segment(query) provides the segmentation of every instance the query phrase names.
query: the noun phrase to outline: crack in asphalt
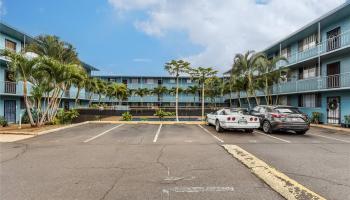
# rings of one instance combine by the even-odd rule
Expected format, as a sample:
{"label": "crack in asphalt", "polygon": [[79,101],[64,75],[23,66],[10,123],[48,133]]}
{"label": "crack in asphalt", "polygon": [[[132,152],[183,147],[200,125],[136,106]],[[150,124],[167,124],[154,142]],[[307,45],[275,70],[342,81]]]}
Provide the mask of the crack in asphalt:
{"label": "crack in asphalt", "polygon": [[13,157],[6,160],[1,161],[0,163],[3,163],[14,160],[18,158],[27,152],[29,148],[29,145],[28,144],[18,143],[14,143],[17,145],[22,145],[21,147],[23,148],[22,151],[17,154]]}
{"label": "crack in asphalt", "polygon": [[160,152],[156,160],[156,163],[160,165],[169,172],[169,167],[167,165],[160,161],[161,158],[164,152],[164,150],[166,146],[167,145],[163,145],[161,149],[160,148]]}
{"label": "crack in asphalt", "polygon": [[116,178],[109,189],[105,191],[101,198],[98,200],[104,200],[108,195],[116,186],[120,180],[124,176],[124,172],[122,169],[122,174]]}
{"label": "crack in asphalt", "polygon": [[326,182],[327,182],[341,186],[348,187],[350,188],[350,185],[345,184],[336,182],[337,181],[330,180],[325,178],[312,176],[303,174],[296,173],[290,172],[284,172],[282,173],[298,176],[305,177],[315,179],[322,180]]}

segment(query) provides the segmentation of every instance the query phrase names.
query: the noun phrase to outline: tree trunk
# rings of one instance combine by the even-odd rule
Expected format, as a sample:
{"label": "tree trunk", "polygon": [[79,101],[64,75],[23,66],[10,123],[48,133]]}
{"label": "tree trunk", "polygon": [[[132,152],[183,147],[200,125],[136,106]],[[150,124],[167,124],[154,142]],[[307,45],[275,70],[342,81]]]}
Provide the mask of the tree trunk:
{"label": "tree trunk", "polygon": [[75,106],[76,108],[79,100],[79,96],[81,88],[79,86],[78,88],[75,100]]}
{"label": "tree trunk", "polygon": [[31,106],[29,105],[27,93],[27,82],[25,79],[23,82],[23,90],[24,100],[26,107],[26,109],[30,123],[33,128],[36,124],[34,122],[33,117],[31,111]]}
{"label": "tree trunk", "polygon": [[177,75],[176,80],[176,121],[178,122],[179,121],[178,114],[178,106],[179,96],[178,92],[179,88],[179,79]]}
{"label": "tree trunk", "polygon": [[204,117],[204,111],[205,97],[204,82],[203,80],[202,87],[202,120],[203,122],[205,118]]}

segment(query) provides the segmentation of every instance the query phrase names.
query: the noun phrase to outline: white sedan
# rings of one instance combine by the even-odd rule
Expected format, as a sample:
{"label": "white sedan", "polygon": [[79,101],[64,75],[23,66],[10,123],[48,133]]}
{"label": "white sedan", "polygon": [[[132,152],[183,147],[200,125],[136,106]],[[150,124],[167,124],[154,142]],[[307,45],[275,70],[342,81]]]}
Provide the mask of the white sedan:
{"label": "white sedan", "polygon": [[244,109],[237,108],[235,109],[221,109],[217,111],[207,114],[207,118],[206,121],[208,125],[214,125],[216,129],[217,132],[221,132],[225,129],[243,129],[247,132],[253,132],[254,129],[258,129],[260,126],[259,118],[256,117],[251,115],[248,115],[246,110]]}

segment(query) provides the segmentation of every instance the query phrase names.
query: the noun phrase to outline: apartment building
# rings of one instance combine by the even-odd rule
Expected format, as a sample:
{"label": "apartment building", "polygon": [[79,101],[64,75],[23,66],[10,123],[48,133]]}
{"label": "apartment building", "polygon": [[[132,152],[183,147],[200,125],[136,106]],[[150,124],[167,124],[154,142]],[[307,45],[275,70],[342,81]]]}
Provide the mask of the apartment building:
{"label": "apartment building", "polygon": [[[141,97],[135,94],[132,95],[127,99],[123,101],[123,105],[136,106],[175,106],[175,95],[167,92],[161,95],[157,95],[150,92],[156,87],[163,86],[170,90],[176,87],[176,81],[175,77],[167,76],[96,76],[96,77],[111,83],[115,82],[118,83],[122,83],[126,85],[128,89],[130,89],[134,91],[140,88],[146,88],[150,91],[148,95]],[[201,105],[200,87],[196,81],[192,81],[191,77],[186,77],[184,76],[179,78],[179,86],[183,91],[179,93],[179,106],[197,106]],[[204,99],[206,104],[213,104],[214,101],[217,106],[224,104],[224,97],[217,97],[212,99],[208,97]],[[196,93],[189,93],[185,92],[188,87],[197,85],[199,88]],[[103,98],[103,102],[110,103],[116,100],[104,99]]]}
{"label": "apartment building", "polygon": [[[25,108],[23,97],[23,89],[22,82],[14,82],[13,74],[9,72],[7,65],[8,60],[4,57],[0,57],[0,116],[4,116],[8,122],[13,123],[17,123],[20,119],[20,115],[24,112]],[[0,49],[9,49],[18,52],[22,51],[25,46],[31,42],[35,42],[34,38],[4,23],[0,23]],[[74,100],[76,96],[77,90],[76,88],[72,88],[66,92],[61,103],[61,107],[68,108],[74,106]],[[88,103],[88,94],[84,90],[80,92],[79,98],[82,106],[89,104]],[[83,62],[82,63],[83,67],[85,68],[88,74],[98,69]],[[30,96],[31,88],[29,84],[28,90]]]}
{"label": "apartment building", "polygon": [[[288,68],[289,72],[286,80],[272,87],[271,90],[274,97],[279,99],[279,104],[290,105],[300,107],[301,110],[311,116],[312,112],[318,112],[322,113],[322,123],[339,124],[344,120],[344,115],[350,115],[350,3],[348,2],[306,25],[299,30],[291,34],[285,38],[275,43],[263,51],[270,58],[279,55],[286,57],[288,61],[282,61],[278,63],[278,67],[284,66]],[[257,92],[263,102],[264,101],[262,90]],[[241,93],[241,97],[246,97],[245,93]]]}

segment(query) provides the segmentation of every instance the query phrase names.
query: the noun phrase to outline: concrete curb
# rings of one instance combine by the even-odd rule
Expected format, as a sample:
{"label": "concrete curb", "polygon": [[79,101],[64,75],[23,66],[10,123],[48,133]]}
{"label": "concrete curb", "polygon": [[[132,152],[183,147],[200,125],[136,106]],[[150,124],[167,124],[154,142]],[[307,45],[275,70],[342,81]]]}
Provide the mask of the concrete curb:
{"label": "concrete curb", "polygon": [[167,125],[179,124],[196,125],[201,124],[199,125],[205,124],[205,122],[199,121],[192,122],[190,121],[178,121],[180,122],[172,121],[89,121],[89,123],[100,123],[117,124],[122,124],[120,123],[127,124],[151,124],[158,125],[162,124]]}
{"label": "concrete curb", "polygon": [[[336,133],[339,134],[343,134],[347,135],[350,134],[350,129],[348,128],[337,127],[326,125],[314,124],[310,124],[311,127],[321,128],[333,130],[338,131],[344,131],[341,133]],[[345,132],[347,133],[344,133]]]}
{"label": "concrete curb", "polygon": [[88,124],[91,122],[87,121],[85,122],[74,124],[69,125],[53,129],[51,129],[43,131],[37,132],[25,132],[21,131],[11,132],[1,132],[0,134],[13,135],[31,135],[35,136],[45,134],[62,130],[75,127],[78,126],[86,124]]}
{"label": "concrete curb", "polygon": [[236,145],[222,145],[232,156],[241,162],[247,167],[258,177],[262,180],[278,193],[288,200],[299,200],[303,199],[316,200],[325,200],[325,198],[319,195],[300,184],[294,180],[270,166],[263,161],[257,158],[253,155]]}

